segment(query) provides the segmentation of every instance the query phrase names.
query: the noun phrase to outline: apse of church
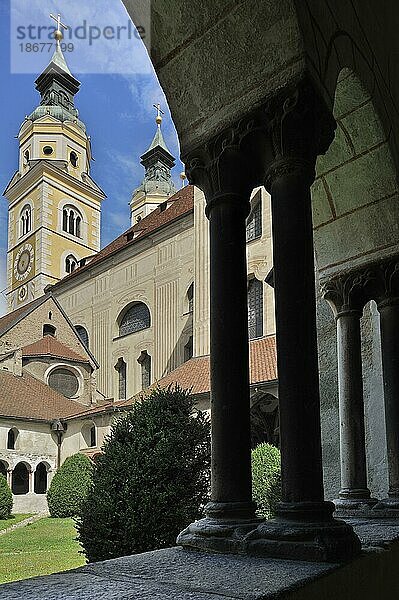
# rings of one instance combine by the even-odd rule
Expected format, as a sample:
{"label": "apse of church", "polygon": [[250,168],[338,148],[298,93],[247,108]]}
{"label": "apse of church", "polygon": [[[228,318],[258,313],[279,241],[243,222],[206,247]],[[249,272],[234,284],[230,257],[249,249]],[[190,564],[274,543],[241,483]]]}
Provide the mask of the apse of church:
{"label": "apse of church", "polygon": [[9,204],[7,283],[8,309],[13,310],[42,295],[46,286],[55,283],[76,268],[82,259],[98,251],[100,247],[100,207],[105,195],[90,177],[91,149],[90,138],[74,104],[74,99],[81,85],[68,69],[58,39],[54,54],[49,64],[34,83],[41,97],[39,106],[24,120],[18,133],[19,147],[19,167],[4,192]]}

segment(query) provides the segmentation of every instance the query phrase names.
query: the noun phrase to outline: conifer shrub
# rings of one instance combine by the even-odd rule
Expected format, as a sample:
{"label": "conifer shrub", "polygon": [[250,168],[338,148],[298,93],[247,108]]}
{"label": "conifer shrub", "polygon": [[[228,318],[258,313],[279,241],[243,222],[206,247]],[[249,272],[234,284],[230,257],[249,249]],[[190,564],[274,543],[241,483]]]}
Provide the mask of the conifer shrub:
{"label": "conifer shrub", "polygon": [[13,504],[13,500],[12,493],[7,483],[7,481],[4,475],[0,474],[0,519],[8,519],[11,517],[11,513]]}
{"label": "conifer shrub", "polygon": [[47,501],[51,517],[61,518],[72,517],[79,515],[82,502],[86,496],[90,487],[92,479],[93,466],[89,458],[82,454],[78,453],[67,458],[55,474],[51,482],[47,495]]}
{"label": "conifer shrub", "polygon": [[97,459],[94,469],[93,484],[83,504],[80,517],[77,521],[79,540],[89,561],[96,561],[173,546],[180,531],[200,516],[200,508],[208,500],[210,456],[210,423],[206,414],[194,410],[194,401],[190,393],[178,387],[169,386],[165,389],[156,388],[146,397],[134,404],[132,411],[119,418],[112,427],[103,449],[103,454]]}
{"label": "conifer shrub", "polygon": [[266,518],[270,518],[274,516],[275,510],[277,505],[281,500],[281,462],[279,449],[272,445],[267,443],[262,443],[252,450],[252,474],[253,500],[257,503],[259,515]]}

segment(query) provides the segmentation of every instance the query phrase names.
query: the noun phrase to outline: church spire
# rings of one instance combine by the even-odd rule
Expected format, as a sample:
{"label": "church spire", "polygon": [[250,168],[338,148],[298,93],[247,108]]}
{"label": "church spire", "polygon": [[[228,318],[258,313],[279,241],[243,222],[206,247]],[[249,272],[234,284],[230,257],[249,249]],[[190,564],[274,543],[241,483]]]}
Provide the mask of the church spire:
{"label": "church spire", "polygon": [[149,147],[141,157],[141,163],[145,169],[145,174],[143,182],[133,193],[132,199],[130,203],[131,209],[131,220],[133,225],[139,219],[145,216],[177,191],[171,177],[171,169],[175,166],[175,161],[166,144],[161,129],[163,111],[162,111],[159,103],[153,105],[157,112],[155,121],[157,128],[153,139]]}
{"label": "church spire", "polygon": [[69,28],[61,22],[61,17],[58,13],[57,17],[51,15],[49,16],[57,22],[57,28],[54,33],[56,47],[50,62],[35,82],[36,88],[39,92],[41,96],[40,106],[29,116],[29,119],[35,120],[41,117],[45,114],[50,114],[62,121],[69,120],[76,122],[81,129],[85,130],[85,126],[78,118],[78,112],[74,104],[74,97],[80,89],[80,83],[72,74],[67,64],[61,48],[61,42],[63,38],[62,28],[65,30]]}

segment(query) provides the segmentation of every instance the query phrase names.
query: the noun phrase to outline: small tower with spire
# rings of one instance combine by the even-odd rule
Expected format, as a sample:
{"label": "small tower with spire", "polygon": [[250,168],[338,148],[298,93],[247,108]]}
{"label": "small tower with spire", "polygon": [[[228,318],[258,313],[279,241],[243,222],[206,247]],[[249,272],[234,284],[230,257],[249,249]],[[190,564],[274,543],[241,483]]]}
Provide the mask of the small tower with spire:
{"label": "small tower with spire", "polygon": [[161,128],[163,111],[162,111],[159,103],[154,105],[157,112],[155,121],[157,128],[153,139],[148,149],[141,157],[141,163],[145,169],[145,175],[143,181],[139,187],[134,190],[130,203],[131,223],[133,225],[149,214],[153,210],[175,193],[176,189],[171,176],[171,170],[175,164],[175,160],[166,145]]}
{"label": "small tower with spire", "polygon": [[19,143],[19,166],[4,193],[9,203],[7,286],[8,308],[13,310],[41,295],[47,285],[53,284],[76,268],[82,259],[100,249],[100,225],[101,203],[105,196],[90,176],[91,150],[90,139],[74,103],[75,96],[79,90],[80,83],[72,74],[65,60],[61,47],[63,32],[68,27],[61,22],[61,16],[51,16],[58,24],[54,34],[55,50],[50,62],[34,83],[40,95],[40,103],[23,122],[18,135]]}

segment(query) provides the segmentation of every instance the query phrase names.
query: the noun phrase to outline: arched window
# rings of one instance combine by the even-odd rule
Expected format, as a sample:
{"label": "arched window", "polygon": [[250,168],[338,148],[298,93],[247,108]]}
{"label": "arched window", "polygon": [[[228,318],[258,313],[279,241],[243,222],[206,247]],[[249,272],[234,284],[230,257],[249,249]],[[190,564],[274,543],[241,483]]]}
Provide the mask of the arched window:
{"label": "arched window", "polygon": [[21,462],[15,467],[12,473],[12,493],[15,495],[21,495],[29,493],[29,471],[26,465]]}
{"label": "arched window", "polygon": [[125,335],[131,333],[137,332],[146,328],[150,327],[151,322],[149,309],[145,304],[141,302],[135,303],[126,311],[121,320],[119,330],[119,335]]}
{"label": "arched window", "polygon": [[26,150],[24,153],[24,164],[27,165],[30,159],[30,154],[29,150]]}
{"label": "arched window", "polygon": [[74,327],[79,337],[83,343],[88,349],[89,347],[89,336],[87,330],[82,326],[78,325]]}
{"label": "arched window", "polygon": [[19,227],[19,231],[20,237],[21,237],[25,235],[31,231],[32,227],[32,218],[31,209],[30,205],[25,205],[21,211],[20,216]]}
{"label": "arched window", "polygon": [[127,383],[127,377],[126,375],[127,371],[127,367],[126,363],[123,358],[119,358],[115,366],[115,370],[117,371],[118,375],[118,400],[126,399]]}
{"label": "arched window", "polygon": [[7,481],[7,476],[8,466],[4,461],[0,461],[0,474],[3,475],[6,479]]}
{"label": "arched window", "polygon": [[263,336],[263,283],[257,279],[254,278],[249,281],[248,288],[248,318],[249,340]]}
{"label": "arched window", "polygon": [[34,473],[34,492],[37,494],[45,494],[47,490],[47,469],[45,463],[39,463]]}
{"label": "arched window", "polygon": [[16,448],[16,440],[18,435],[18,431],[14,428],[13,428],[8,431],[7,440],[7,449],[11,450],[15,450]]}
{"label": "arched window", "polygon": [[88,423],[84,424],[81,431],[84,441],[86,447],[92,448],[97,446],[97,433],[95,424],[91,423],[92,424]]}
{"label": "arched window", "polygon": [[54,390],[68,398],[76,396],[79,390],[79,382],[78,378],[75,373],[70,370],[62,367],[58,367],[51,372],[48,378],[48,385]]}
{"label": "arched window", "polygon": [[81,237],[81,231],[82,217],[78,210],[72,206],[68,205],[63,208],[62,230],[76,237]]}
{"label": "arched window", "polygon": [[248,215],[246,230],[246,240],[247,242],[261,237],[262,233],[262,206],[260,198],[254,205],[249,216]]}
{"label": "arched window", "polygon": [[141,366],[142,389],[145,389],[150,386],[151,382],[151,357],[145,349],[141,353],[137,361]]}
{"label": "arched window", "polygon": [[47,335],[51,335],[53,337],[57,336],[56,335],[56,327],[50,324],[44,324],[43,327],[43,337]]}
{"label": "arched window", "polygon": [[78,266],[78,260],[71,254],[66,257],[65,262],[65,272],[68,274],[72,273]]}
{"label": "arched window", "polygon": [[70,161],[73,167],[76,168],[78,165],[78,156],[75,151],[71,151],[70,154]]}
{"label": "arched window", "polygon": [[189,313],[193,313],[194,307],[194,283],[192,283],[188,289],[187,293],[188,311]]}

